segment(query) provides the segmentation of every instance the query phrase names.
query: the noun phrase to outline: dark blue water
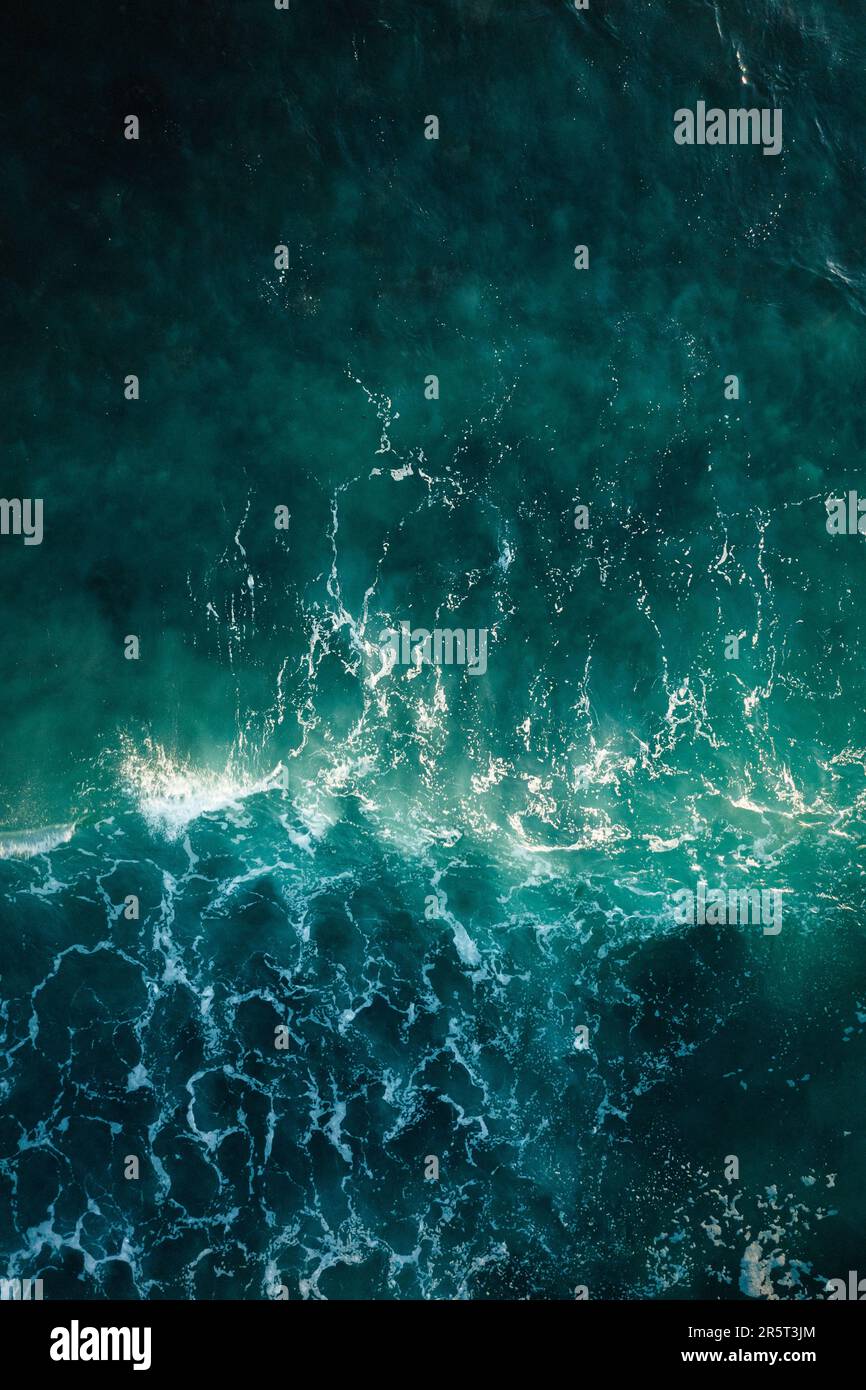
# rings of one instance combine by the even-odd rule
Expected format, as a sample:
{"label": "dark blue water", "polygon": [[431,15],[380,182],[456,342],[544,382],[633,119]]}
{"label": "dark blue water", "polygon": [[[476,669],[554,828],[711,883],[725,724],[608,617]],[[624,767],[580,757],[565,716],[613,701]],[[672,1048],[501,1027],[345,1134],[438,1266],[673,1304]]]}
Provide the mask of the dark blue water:
{"label": "dark blue water", "polygon": [[[832,3],[557,3],[553,0],[297,0],[219,4],[12,8],[4,90],[3,496],[45,499],[42,544],[0,535],[0,1276],[42,1278],[46,1298],[531,1298],[814,1298],[863,1260],[864,1180],[866,729],[860,611],[863,536],[828,533],[826,499],[863,486],[865,17]],[[674,112],[698,104],[783,110],[783,148],[675,144]],[[388,664],[382,632],[411,626],[487,633],[486,667]],[[780,894],[781,923],[678,921],[673,895],[698,886]],[[127,114],[139,115],[140,139],[122,138]]]}

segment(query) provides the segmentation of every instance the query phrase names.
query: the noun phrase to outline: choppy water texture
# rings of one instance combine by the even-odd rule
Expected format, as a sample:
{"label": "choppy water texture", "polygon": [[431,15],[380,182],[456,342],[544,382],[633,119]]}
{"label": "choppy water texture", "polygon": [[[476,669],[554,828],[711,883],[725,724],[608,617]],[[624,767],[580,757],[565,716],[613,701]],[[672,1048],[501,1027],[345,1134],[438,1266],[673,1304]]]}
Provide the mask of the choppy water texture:
{"label": "choppy water texture", "polygon": [[[863,487],[865,16],[828,0],[592,2],[587,13],[555,0],[290,0],[219,4],[13,6],[3,81],[5,176],[2,493],[45,498],[43,545],[0,537],[0,803],[0,1273],[43,1278],[46,1297],[263,1298],[280,1282],[293,1298],[573,1298],[808,1298],[864,1262],[865,1112],[863,537],[827,535],[825,497]],[[783,152],[674,145],[673,111],[698,102],[783,107]],[[489,628],[488,670],[380,668],[379,633],[406,618],[421,627]],[[731,887],[784,888],[783,931],[676,924],[671,894],[701,879]],[[139,114],[141,141],[121,138],[126,114]],[[126,374],[140,375],[141,400],[122,399]],[[574,245],[590,246],[590,270],[574,270]],[[742,634],[739,660],[725,660],[726,635]],[[440,140],[423,139],[425,115],[439,115]],[[741,399],[724,400],[725,375],[739,375]],[[290,269],[274,270],[276,244],[290,246]]]}

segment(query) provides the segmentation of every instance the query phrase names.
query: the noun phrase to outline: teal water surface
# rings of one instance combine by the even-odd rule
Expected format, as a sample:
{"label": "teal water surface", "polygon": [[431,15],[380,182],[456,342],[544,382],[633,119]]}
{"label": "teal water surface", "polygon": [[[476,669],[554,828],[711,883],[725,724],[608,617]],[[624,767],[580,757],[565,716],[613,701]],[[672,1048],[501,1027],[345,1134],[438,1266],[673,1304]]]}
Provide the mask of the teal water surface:
{"label": "teal water surface", "polygon": [[[575,6],[562,0],[291,0],[218,0],[206,6],[12,8],[4,85],[6,307],[2,409],[4,497],[44,498],[43,544],[0,536],[0,1276],[38,1278],[51,1298],[357,1298],[813,1298],[864,1260],[866,685],[860,612],[863,536],[828,534],[825,500],[863,486],[865,17],[829,0],[667,0]],[[783,109],[784,148],[677,146],[673,112],[698,103]],[[487,668],[383,666],[380,634],[401,623],[489,632]],[[783,892],[782,926],[679,924],[672,895],[697,883]],[[140,116],[140,140],[122,138],[127,114]]]}

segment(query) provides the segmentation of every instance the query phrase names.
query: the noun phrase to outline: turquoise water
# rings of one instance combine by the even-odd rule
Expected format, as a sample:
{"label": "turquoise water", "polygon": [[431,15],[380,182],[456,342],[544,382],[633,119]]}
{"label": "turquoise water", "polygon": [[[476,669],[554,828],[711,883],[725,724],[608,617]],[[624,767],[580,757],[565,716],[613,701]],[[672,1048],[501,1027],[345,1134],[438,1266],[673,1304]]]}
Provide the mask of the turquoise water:
{"label": "turquoise water", "polygon": [[[0,715],[0,1274],[43,1279],[46,1298],[298,1298],[683,1298],[814,1298],[864,1259],[866,944],[862,927],[866,729],[859,601],[863,537],[828,534],[825,500],[862,482],[864,17],[831,3],[537,3],[293,0],[290,11],[224,0],[204,7],[13,14],[18,57],[4,77],[7,181],[3,495],[45,499],[43,544],[0,536]],[[699,102],[783,109],[784,148],[677,146],[673,112]],[[381,633],[401,623],[488,631],[487,668],[382,666]],[[698,884],[782,891],[782,926],[678,924],[672,895]],[[140,140],[122,139],[127,113],[139,114]],[[123,399],[128,373],[140,376],[140,400]]]}

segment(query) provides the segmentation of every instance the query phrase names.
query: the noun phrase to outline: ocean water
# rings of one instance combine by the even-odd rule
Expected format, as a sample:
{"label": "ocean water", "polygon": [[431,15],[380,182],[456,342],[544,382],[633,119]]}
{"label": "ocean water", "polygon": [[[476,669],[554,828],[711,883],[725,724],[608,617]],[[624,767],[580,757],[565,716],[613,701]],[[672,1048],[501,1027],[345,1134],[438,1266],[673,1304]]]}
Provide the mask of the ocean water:
{"label": "ocean water", "polygon": [[[3,77],[3,496],[44,499],[43,543],[0,536],[0,1277],[42,1278],[46,1298],[510,1299],[807,1299],[862,1265],[866,1214],[864,846],[866,842],[866,682],[860,613],[864,537],[828,534],[825,500],[865,485],[863,450],[866,15],[829,0],[593,0],[583,13],[564,0],[296,0],[121,6],[9,6]],[[783,109],[783,150],[676,145],[673,112],[697,104]],[[486,671],[383,663],[382,632],[401,623],[488,632]],[[782,930],[678,921],[673,894],[698,884],[782,891]]]}

